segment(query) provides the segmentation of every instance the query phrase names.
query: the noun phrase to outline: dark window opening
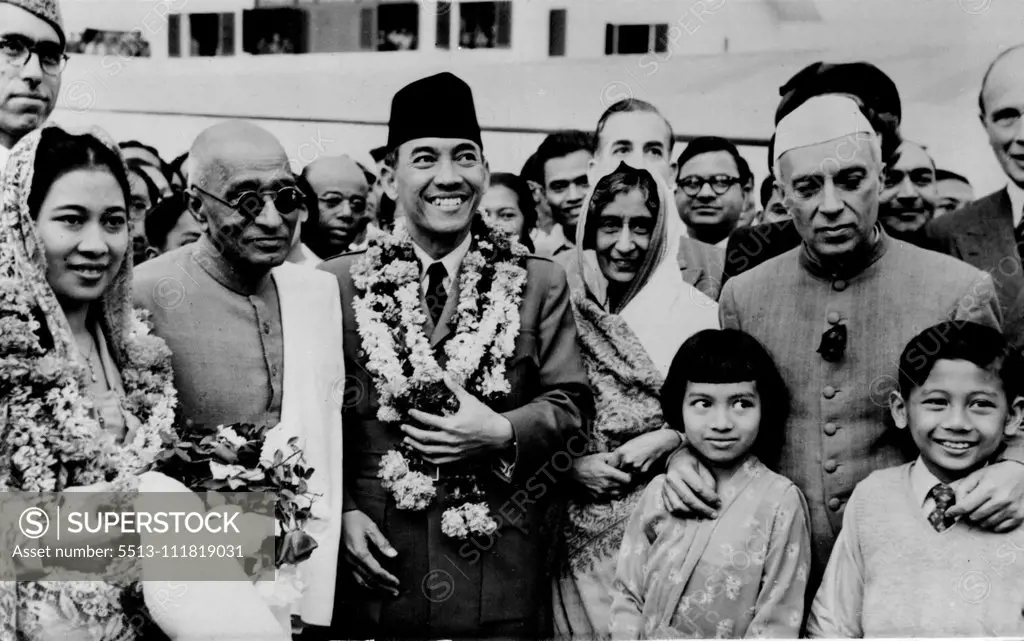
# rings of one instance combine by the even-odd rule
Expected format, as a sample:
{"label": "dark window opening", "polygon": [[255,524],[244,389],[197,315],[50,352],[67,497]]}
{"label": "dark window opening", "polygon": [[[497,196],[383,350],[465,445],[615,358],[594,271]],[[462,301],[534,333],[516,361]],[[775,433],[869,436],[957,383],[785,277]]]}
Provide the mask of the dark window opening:
{"label": "dark window opening", "polygon": [[304,10],[291,8],[259,9],[243,11],[243,50],[253,55],[307,53],[306,30],[307,14]]}
{"label": "dark window opening", "polygon": [[436,7],[436,35],[435,44],[438,49],[450,49],[451,25],[451,2],[437,2]]}
{"label": "dark window opening", "polygon": [[375,49],[374,36],[374,11],[370,8],[364,8],[360,10],[360,48],[364,50]]}
{"label": "dark window opening", "polygon": [[181,57],[181,14],[172,14],[168,16],[168,49],[169,57]]}
{"label": "dark window opening", "polygon": [[205,13],[201,14],[189,14],[190,35],[191,39],[190,56],[215,56],[220,55],[220,15],[215,13]]}
{"label": "dark window opening", "polygon": [[660,53],[666,52],[668,48],[668,24],[648,25],[617,25],[607,24],[606,28],[605,49],[606,55],[635,55],[644,54],[652,51]]}
{"label": "dark window opening", "polygon": [[465,2],[460,4],[460,23],[459,47],[463,49],[506,48],[511,47],[511,17],[512,7],[509,1],[500,2]]}
{"label": "dark window opening", "polygon": [[564,56],[566,53],[566,9],[552,9],[549,15],[549,56]]}
{"label": "dark window opening", "polygon": [[378,32],[377,49],[381,51],[412,50],[417,49],[418,36],[419,5],[415,3],[389,3],[377,5],[377,28]]}

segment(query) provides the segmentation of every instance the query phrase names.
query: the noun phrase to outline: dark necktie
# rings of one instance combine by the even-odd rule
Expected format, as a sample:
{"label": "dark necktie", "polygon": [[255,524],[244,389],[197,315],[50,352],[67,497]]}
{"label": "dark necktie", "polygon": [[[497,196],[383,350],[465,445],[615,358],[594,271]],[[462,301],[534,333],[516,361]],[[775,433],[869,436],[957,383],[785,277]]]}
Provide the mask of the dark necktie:
{"label": "dark necktie", "polygon": [[945,516],[946,510],[954,505],[956,501],[955,494],[951,487],[945,484],[939,483],[929,490],[928,497],[935,500],[936,506],[934,510],[929,514],[928,519],[931,524],[938,532],[942,532],[949,528],[955,523],[955,518]]}
{"label": "dark necktie", "polygon": [[447,275],[447,270],[441,262],[434,262],[427,268],[428,282],[425,294],[425,302],[434,324],[436,325],[446,305],[448,294],[442,282]]}
{"label": "dark necktie", "polygon": [[1024,257],[1024,217],[1014,230],[1014,235],[1019,257]]}

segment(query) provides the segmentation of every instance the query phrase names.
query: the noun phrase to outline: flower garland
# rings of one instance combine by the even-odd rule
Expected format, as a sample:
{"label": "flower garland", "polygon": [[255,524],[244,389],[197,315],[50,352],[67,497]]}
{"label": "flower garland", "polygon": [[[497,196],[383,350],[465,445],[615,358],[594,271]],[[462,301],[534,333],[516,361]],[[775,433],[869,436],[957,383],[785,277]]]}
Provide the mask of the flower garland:
{"label": "flower garland", "polygon": [[[440,367],[423,327],[427,320],[421,302],[420,267],[411,238],[403,227],[394,232],[375,239],[351,271],[355,287],[360,293],[353,304],[358,330],[368,356],[367,367],[377,389],[379,401],[378,419],[386,423],[398,423],[411,408],[446,416],[457,411],[456,402],[443,382],[445,376],[474,395],[493,402],[511,391],[505,372],[506,360],[512,355],[520,327],[519,309],[526,280],[524,260],[529,251],[510,235],[491,227],[486,234],[474,234],[474,245],[464,258],[460,270],[457,305],[452,321],[456,330],[445,346],[446,368]],[[400,509],[425,510],[437,495],[434,482],[400,451],[390,450],[382,459],[379,474],[384,488],[391,491]],[[448,508],[442,516],[442,530],[448,537],[459,538],[492,532],[498,525],[490,516],[486,503],[463,503]],[[474,482],[471,493],[454,492],[455,500],[482,497]]]}
{"label": "flower garland", "polygon": [[121,373],[125,394],[123,410],[138,419],[141,424],[129,442],[119,443],[115,435],[103,428],[94,413],[92,400],[82,391],[87,388],[84,368],[79,362],[57,358],[40,344],[41,325],[34,314],[34,306],[17,279],[0,278],[0,381],[2,431],[0,442],[0,485],[2,491],[50,492],[107,481],[112,492],[134,489],[138,474],[146,470],[163,448],[166,438],[172,436],[176,401],[169,350],[163,340],[151,335],[147,312],[133,309]]}
{"label": "flower garland", "polygon": [[[60,358],[42,345],[39,311],[20,279],[0,276],[0,410],[0,491],[55,492],[70,487],[107,482],[111,492],[136,491],[139,474],[148,469],[172,434],[177,401],[169,350],[163,340],[150,334],[147,311],[134,310],[130,318],[122,375],[124,391],[123,409],[141,422],[131,439],[122,443],[101,425],[93,411],[93,404],[87,393],[86,368],[77,361]],[[130,625],[125,617],[109,617],[122,608],[126,588],[141,599],[141,584],[119,581],[70,581],[26,583],[30,600],[42,604],[27,614],[26,629],[38,625],[47,630],[47,604],[61,604],[63,617],[86,629],[113,631]]]}

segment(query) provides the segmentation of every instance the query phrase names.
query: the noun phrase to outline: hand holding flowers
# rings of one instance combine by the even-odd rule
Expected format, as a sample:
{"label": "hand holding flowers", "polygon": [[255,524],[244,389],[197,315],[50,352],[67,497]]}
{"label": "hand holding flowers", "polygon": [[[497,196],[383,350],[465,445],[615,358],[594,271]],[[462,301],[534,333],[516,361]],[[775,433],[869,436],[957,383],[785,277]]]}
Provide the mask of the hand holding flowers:
{"label": "hand holding flowers", "polygon": [[458,411],[448,416],[441,416],[414,409],[409,410],[409,416],[423,425],[426,429],[404,424],[402,430],[406,436],[404,443],[420,454],[421,458],[436,465],[449,463],[473,457],[497,452],[509,446],[512,442],[514,433],[510,422],[503,416],[495,412],[456,383],[446,375],[443,381],[458,402]]}
{"label": "hand holding flowers", "polygon": [[[317,544],[305,530],[314,498],[309,492],[307,482],[315,470],[305,466],[302,450],[297,446],[298,438],[288,439],[286,450],[266,451],[265,443],[270,427],[245,424],[218,426],[214,431],[202,432],[189,425],[183,430],[181,436],[175,436],[157,459],[155,469],[178,480],[191,490],[199,492],[267,492],[276,495],[275,516],[277,524],[274,565],[297,564],[309,557]],[[246,546],[252,548],[251,540]]]}

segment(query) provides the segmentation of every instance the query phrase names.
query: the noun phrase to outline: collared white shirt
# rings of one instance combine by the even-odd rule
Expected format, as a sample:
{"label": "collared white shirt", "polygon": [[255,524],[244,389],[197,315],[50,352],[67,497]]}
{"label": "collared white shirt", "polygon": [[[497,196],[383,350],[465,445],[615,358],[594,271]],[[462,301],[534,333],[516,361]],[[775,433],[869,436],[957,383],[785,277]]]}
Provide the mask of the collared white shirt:
{"label": "collared white shirt", "polygon": [[535,248],[535,255],[547,257],[550,257],[560,250],[565,247],[572,247],[572,241],[565,236],[564,229],[559,223],[554,223],[550,231],[546,232],[542,230],[538,227],[531,230],[530,236]]}
{"label": "collared white shirt", "polygon": [[1024,190],[1013,181],[1009,181],[1007,185],[1007,191],[1009,196],[1014,230],[1018,227],[1024,217]]}
{"label": "collared white shirt", "polygon": [[935,510],[936,504],[935,500],[927,496],[934,486],[943,482],[936,477],[919,456],[913,465],[910,471],[910,481],[914,499],[917,505],[921,506],[922,512],[926,518]]}
{"label": "collared white shirt", "polygon": [[439,260],[435,260],[414,242],[413,247],[416,255],[421,265],[421,291],[425,296],[428,280],[428,268],[437,261],[443,264],[447,273],[442,281],[442,285],[446,291],[451,291],[451,286],[464,258],[468,252],[473,235],[468,233],[463,242],[448,254]]}
{"label": "collared white shirt", "polygon": [[0,145],[0,176],[4,173],[6,167],[6,163],[10,153],[8,149]]}

